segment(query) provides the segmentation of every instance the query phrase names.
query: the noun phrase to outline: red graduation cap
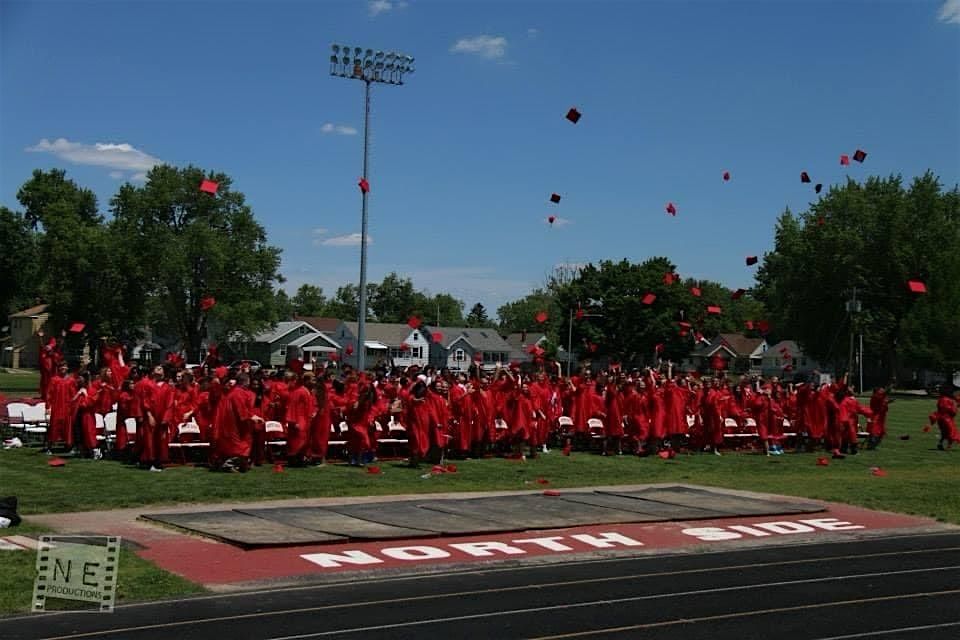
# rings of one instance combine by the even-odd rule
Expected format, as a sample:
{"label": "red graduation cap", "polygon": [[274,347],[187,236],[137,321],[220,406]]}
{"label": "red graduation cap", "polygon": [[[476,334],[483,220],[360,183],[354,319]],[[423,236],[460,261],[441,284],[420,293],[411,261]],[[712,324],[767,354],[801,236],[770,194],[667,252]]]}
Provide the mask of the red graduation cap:
{"label": "red graduation cap", "polygon": [[747,266],[751,266],[757,263],[758,261],[758,257],[756,256],[747,256],[745,260],[745,262]]}
{"label": "red graduation cap", "polygon": [[692,327],[691,323],[684,321],[680,321],[679,320],[678,325],[681,329],[689,329]]}
{"label": "red graduation cap", "polygon": [[675,206],[672,202],[668,202],[665,208],[666,212],[672,216],[676,216],[677,210]]}
{"label": "red graduation cap", "polygon": [[205,179],[201,181],[200,190],[205,193],[216,194],[218,190],[218,183],[214,181]]}
{"label": "red graduation cap", "polygon": [[284,467],[282,463],[275,463],[273,467],[273,472],[276,473],[284,473]]}
{"label": "red graduation cap", "polygon": [[807,172],[803,171],[802,173],[801,171],[800,178],[802,183],[808,183],[812,182]]}
{"label": "red graduation cap", "polygon": [[81,333],[85,328],[85,323],[80,322],[76,322],[71,324],[68,330],[71,333]]}
{"label": "red graduation cap", "polygon": [[550,225],[553,225],[556,220],[556,216],[552,215],[548,216],[547,220]]}
{"label": "red graduation cap", "polygon": [[758,328],[761,333],[767,333],[770,327],[769,322],[765,320],[762,320],[757,323]]}
{"label": "red graduation cap", "polygon": [[365,194],[369,192],[370,188],[369,183],[365,178],[359,178],[358,185],[361,191],[361,192]]}
{"label": "red graduation cap", "polygon": [[696,297],[701,297],[701,289],[697,287],[691,287],[690,291],[693,296]]}
{"label": "red graduation cap", "polygon": [[741,288],[738,289],[732,293],[731,298],[733,300],[737,300],[739,299],[745,294],[746,290]]}
{"label": "red graduation cap", "polygon": [[707,310],[708,314],[717,315],[721,314],[721,307],[715,305],[707,306]]}
{"label": "red graduation cap", "polygon": [[922,294],[927,293],[927,289],[925,283],[921,281],[917,280],[910,280],[907,284],[909,289],[911,293]]}
{"label": "red graduation cap", "polygon": [[406,342],[402,342],[399,347],[401,351],[405,352],[409,350],[411,348],[410,347]]}
{"label": "red graduation cap", "polygon": [[215,306],[216,302],[215,298],[211,296],[207,296],[200,299],[200,307],[201,311],[206,312],[213,308]]}
{"label": "red graduation cap", "polygon": [[543,493],[544,496],[552,497],[556,497],[561,495],[562,494],[558,491],[554,490],[545,490]]}
{"label": "red graduation cap", "polygon": [[850,164],[850,160],[849,156],[845,154],[841,154],[840,157],[840,165],[843,166],[847,166]]}
{"label": "red graduation cap", "polygon": [[887,472],[883,469],[879,467],[871,467],[871,475],[879,477],[883,477],[887,476]]}
{"label": "red graduation cap", "polygon": [[48,465],[52,467],[62,467],[66,465],[66,461],[62,458],[58,457],[53,457],[55,458],[50,458],[47,462]]}
{"label": "red graduation cap", "polygon": [[344,350],[345,352],[348,356],[353,354],[354,352],[354,348],[352,344],[348,344],[345,348]]}
{"label": "red graduation cap", "polygon": [[820,193],[822,189],[822,185],[821,183],[817,183],[814,188],[815,192],[815,193],[819,194]]}
{"label": "red graduation cap", "polygon": [[666,460],[670,458],[671,457],[670,453],[672,453],[668,450],[664,449],[660,450],[657,454],[660,458]]}
{"label": "red graduation cap", "polygon": [[578,122],[582,115],[575,107],[570,108],[565,117],[570,121],[575,124]]}
{"label": "red graduation cap", "polygon": [[863,163],[865,159],[868,154],[862,150],[858,149],[853,155],[853,159],[859,163]]}
{"label": "red graduation cap", "polygon": [[535,480],[539,484],[545,485],[550,484],[549,480],[545,478],[540,477]]}
{"label": "red graduation cap", "polygon": [[641,300],[643,304],[648,305],[652,304],[656,300],[657,296],[655,294],[648,292]]}
{"label": "red graduation cap", "polygon": [[535,316],[536,322],[541,324],[547,321],[548,315],[546,311],[539,311]]}
{"label": "red graduation cap", "polygon": [[376,475],[381,474],[381,467],[376,465],[366,466],[366,473],[369,474]]}
{"label": "red graduation cap", "polygon": [[550,197],[550,201],[553,203],[559,203],[561,199],[560,195],[556,193],[552,193]]}
{"label": "red graduation cap", "polygon": [[753,330],[754,328],[754,322],[751,320],[746,320],[744,324],[747,330]]}
{"label": "red graduation cap", "polygon": [[679,331],[679,336],[684,337],[685,337],[690,334],[689,333],[689,328],[683,327],[681,327]]}
{"label": "red graduation cap", "polygon": [[932,430],[931,429],[930,425],[925,425],[921,428],[924,433],[928,433]]}
{"label": "red graduation cap", "polygon": [[407,323],[411,329],[417,329],[422,325],[422,321],[419,317],[415,316],[410,316]]}
{"label": "red graduation cap", "polygon": [[437,331],[431,334],[431,339],[435,342],[439,343],[443,341],[443,335],[441,332]]}
{"label": "red graduation cap", "polygon": [[704,337],[702,333],[698,331],[694,333],[694,337],[696,342],[700,342],[702,341]]}
{"label": "red graduation cap", "polygon": [[588,348],[588,349],[591,353],[595,353],[598,349],[598,345],[595,343],[589,343]]}
{"label": "red graduation cap", "polygon": [[829,459],[825,457],[818,457],[816,461],[816,465],[819,466],[829,466]]}
{"label": "red graduation cap", "polygon": [[729,181],[730,179],[730,172],[728,171],[724,171],[722,176],[724,181]]}
{"label": "red graduation cap", "polygon": [[447,464],[445,467],[445,472],[448,473],[457,473],[457,466],[454,464]]}
{"label": "red graduation cap", "polygon": [[663,281],[665,285],[671,285],[674,281],[678,279],[677,275],[671,272],[666,272],[663,277]]}

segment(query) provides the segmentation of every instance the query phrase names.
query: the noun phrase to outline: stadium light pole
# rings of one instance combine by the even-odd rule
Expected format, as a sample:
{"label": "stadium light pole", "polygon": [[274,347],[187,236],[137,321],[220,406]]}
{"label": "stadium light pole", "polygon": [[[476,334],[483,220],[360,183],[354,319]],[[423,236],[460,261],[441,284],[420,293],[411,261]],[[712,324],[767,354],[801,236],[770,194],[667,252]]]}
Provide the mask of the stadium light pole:
{"label": "stadium light pole", "polygon": [[356,368],[362,372],[365,368],[365,326],[367,301],[366,283],[369,173],[369,142],[370,96],[371,84],[376,83],[403,85],[403,75],[413,73],[413,57],[394,52],[377,51],[337,44],[333,44],[330,59],[330,75],[364,82],[364,127],[363,168],[361,187],[362,201],[361,236],[361,256],[359,294],[359,310],[357,344],[358,358]]}

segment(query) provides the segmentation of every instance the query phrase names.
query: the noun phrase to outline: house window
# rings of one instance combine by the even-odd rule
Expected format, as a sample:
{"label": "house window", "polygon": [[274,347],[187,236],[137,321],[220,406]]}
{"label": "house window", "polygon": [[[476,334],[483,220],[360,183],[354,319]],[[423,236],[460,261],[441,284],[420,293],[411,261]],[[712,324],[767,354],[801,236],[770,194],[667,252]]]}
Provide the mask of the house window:
{"label": "house window", "polygon": [[301,336],[307,333],[307,328],[305,325],[301,325],[299,328],[299,335],[301,335]]}
{"label": "house window", "polygon": [[286,355],[287,347],[286,345],[281,345],[279,348],[279,354],[280,356],[284,356]]}
{"label": "house window", "polygon": [[454,361],[458,362],[462,362],[466,359],[464,349],[457,349],[454,354]]}

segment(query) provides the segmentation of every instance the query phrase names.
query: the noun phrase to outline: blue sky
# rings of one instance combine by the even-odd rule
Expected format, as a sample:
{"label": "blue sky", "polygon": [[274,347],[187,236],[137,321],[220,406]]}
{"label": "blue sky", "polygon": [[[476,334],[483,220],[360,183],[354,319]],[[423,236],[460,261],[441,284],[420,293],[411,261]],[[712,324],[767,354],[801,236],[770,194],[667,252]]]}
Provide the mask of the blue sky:
{"label": "blue sky", "polygon": [[[733,288],[751,286],[753,272],[742,259],[771,249],[774,221],[785,206],[803,211],[816,195],[798,179],[802,170],[826,185],[851,177],[902,173],[907,180],[931,168],[950,187],[960,181],[960,0],[776,0],[592,2],[288,1],[0,1],[0,22],[0,203],[19,209],[14,193],[34,168],[63,167],[75,181],[96,191],[103,212],[119,185],[158,161],[224,171],[246,195],[271,242],[283,248],[283,270],[291,294],[302,282],[318,284],[331,296],[338,285],[358,280],[360,247],[344,238],[359,232],[362,146],[362,84],[328,76],[331,42],[403,52],[416,57],[416,71],[402,87],[377,85],[373,92],[369,278],[376,282],[393,269],[431,292],[449,291],[470,305],[480,300],[490,311],[540,285],[556,264],[667,255],[682,275],[717,280]],[[842,168],[837,158],[860,147],[868,152],[866,164]],[[572,105],[584,114],[576,126],[563,119]],[[668,200],[679,208],[675,219],[663,211]],[[559,206],[547,202],[552,191],[564,196]],[[545,218],[553,213],[566,223],[549,226]]]}

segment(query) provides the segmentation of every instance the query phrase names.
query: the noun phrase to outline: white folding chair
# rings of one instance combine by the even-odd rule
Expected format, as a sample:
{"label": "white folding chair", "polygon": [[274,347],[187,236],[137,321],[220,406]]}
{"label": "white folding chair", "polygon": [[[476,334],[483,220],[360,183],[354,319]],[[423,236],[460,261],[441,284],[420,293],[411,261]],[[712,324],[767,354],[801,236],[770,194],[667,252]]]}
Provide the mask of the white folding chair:
{"label": "white folding chair", "polygon": [[596,439],[603,438],[605,437],[603,420],[597,418],[590,418],[587,422],[588,430],[591,438]]}
{"label": "white folding chair", "polygon": [[[179,450],[182,463],[186,465],[186,450],[197,449],[209,449],[211,443],[199,441],[201,434],[200,426],[195,422],[191,421],[178,424],[177,428],[178,436],[178,441],[169,443],[169,448]],[[189,436],[197,438],[197,440],[184,440],[184,436]]]}

